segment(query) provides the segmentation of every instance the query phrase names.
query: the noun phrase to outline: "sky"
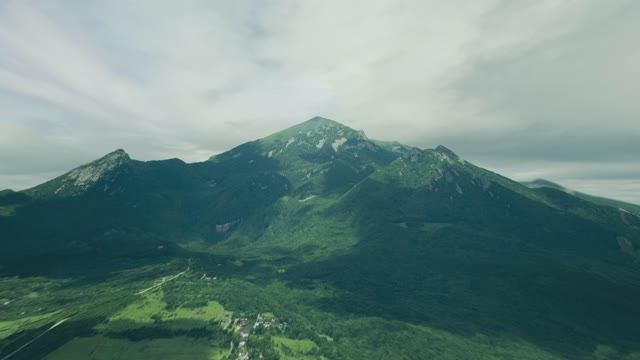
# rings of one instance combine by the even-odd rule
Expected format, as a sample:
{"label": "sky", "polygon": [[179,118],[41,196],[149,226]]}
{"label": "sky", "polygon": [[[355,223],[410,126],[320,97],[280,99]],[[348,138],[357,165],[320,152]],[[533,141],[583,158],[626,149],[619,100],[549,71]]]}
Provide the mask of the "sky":
{"label": "sky", "polygon": [[178,157],[191,163],[319,115],[365,131],[370,138],[399,141],[424,148],[446,145],[467,160],[520,181],[543,178],[589,193],[640,203],[640,2],[633,0],[520,1],[502,0],[446,1],[416,0],[317,1],[105,0],[6,0],[0,1],[0,188],[25,189],[122,147],[134,158],[144,160]]}

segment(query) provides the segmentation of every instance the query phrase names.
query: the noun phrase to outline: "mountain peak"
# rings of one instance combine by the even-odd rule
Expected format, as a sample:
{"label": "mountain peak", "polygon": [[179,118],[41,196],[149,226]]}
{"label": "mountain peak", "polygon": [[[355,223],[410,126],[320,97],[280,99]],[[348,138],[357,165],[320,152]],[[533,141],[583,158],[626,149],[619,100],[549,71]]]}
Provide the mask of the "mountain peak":
{"label": "mountain peak", "polygon": [[[366,138],[364,132],[356,130],[333,120],[323,117],[317,116],[308,120],[273,134],[261,140],[264,144],[283,143],[293,145],[294,142],[300,144],[310,142],[319,149],[323,148],[323,144],[330,145],[335,141],[342,144],[351,138]],[[341,146],[336,144],[335,146]]]}
{"label": "mountain peak", "polygon": [[[99,182],[105,180],[112,181],[119,171],[120,168],[131,160],[128,154],[122,149],[117,149],[94,161],[78,167],[57,178],[28,190],[32,194],[38,196],[74,196],[85,192]],[[108,189],[108,185],[104,187],[105,191]]]}
{"label": "mountain peak", "polygon": [[97,160],[95,161],[99,161],[109,159],[121,159],[130,160],[130,156],[129,155],[125,150],[121,149],[116,149]]}
{"label": "mountain peak", "polygon": [[457,159],[459,158],[457,154],[448,148],[442,145],[438,145],[435,149],[435,151],[448,156],[453,157],[451,158]]}
{"label": "mountain peak", "polygon": [[315,116],[308,120],[306,120],[310,122],[314,121],[318,121],[323,122],[321,121],[328,122],[336,122],[332,120],[321,116]]}
{"label": "mountain peak", "polygon": [[328,129],[331,128],[335,128],[344,130],[357,131],[343,124],[333,120],[319,116],[316,116],[304,122],[294,126],[289,129],[296,129],[298,130],[303,129],[308,130],[312,130],[320,128],[324,128]]}
{"label": "mountain peak", "polygon": [[111,172],[130,160],[129,155],[122,149],[118,149],[92,162],[77,168],[68,173],[67,177],[72,180],[75,186],[83,187],[85,188],[97,182],[107,174]]}
{"label": "mountain peak", "polygon": [[314,117],[304,122],[303,124],[307,123],[310,124],[314,124],[323,125],[321,124],[328,125],[333,125],[344,126],[344,125],[333,120],[324,117],[318,116],[314,116]]}

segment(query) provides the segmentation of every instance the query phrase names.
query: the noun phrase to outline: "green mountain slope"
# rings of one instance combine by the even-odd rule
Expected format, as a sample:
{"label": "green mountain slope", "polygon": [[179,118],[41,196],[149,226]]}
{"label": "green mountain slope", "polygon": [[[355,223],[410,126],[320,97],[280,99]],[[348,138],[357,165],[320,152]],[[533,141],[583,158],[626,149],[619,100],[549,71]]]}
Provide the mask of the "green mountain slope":
{"label": "green mountain slope", "polygon": [[[7,335],[0,342],[0,354],[5,355],[24,344],[31,334],[69,316],[72,320],[22,356],[62,358],[69,355],[107,352],[104,358],[157,356],[143,349],[166,346],[193,350],[191,358],[260,358],[351,359],[475,358],[488,359],[614,358],[631,359],[640,355],[640,339],[635,328],[640,321],[640,217],[626,211],[548,187],[534,189],[466,162],[443,145],[431,150],[368,139],[364,133],[324,118],[316,118],[191,165],[175,159],[145,162],[133,160],[120,150],[25,192],[0,192],[0,275],[0,298],[10,302],[0,313],[0,327]],[[36,289],[17,297],[15,276]],[[230,323],[218,319],[227,312],[232,313]]]}
{"label": "green mountain slope", "polygon": [[640,217],[640,205],[633,204],[617,200],[595,196],[571,190],[560,185],[544,179],[537,179],[530,182],[523,182],[523,184],[531,188],[538,189],[542,188],[555,189],[567,193],[571,195],[591,202],[600,205],[613,207],[618,209],[622,209],[635,215]]}

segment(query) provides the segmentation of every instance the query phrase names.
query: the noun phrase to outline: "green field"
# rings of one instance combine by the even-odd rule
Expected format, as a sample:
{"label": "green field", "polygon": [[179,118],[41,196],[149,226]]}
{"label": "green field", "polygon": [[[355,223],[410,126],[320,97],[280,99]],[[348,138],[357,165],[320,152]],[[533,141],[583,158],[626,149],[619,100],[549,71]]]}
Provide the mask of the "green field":
{"label": "green field", "polygon": [[[464,335],[424,325],[414,325],[381,317],[361,316],[346,316],[319,309],[314,303],[331,297],[336,290],[320,285],[305,289],[293,288],[278,280],[260,284],[237,276],[219,278],[214,281],[201,280],[201,274],[214,268],[210,264],[194,262],[191,272],[151,292],[136,296],[138,291],[157,281],[158,275],[148,274],[149,266],[139,268],[142,277],[135,282],[106,281],[89,285],[79,294],[63,286],[48,294],[33,296],[33,291],[25,289],[23,297],[15,300],[16,304],[37,308],[57,302],[56,298],[67,298],[69,304],[55,312],[2,319],[2,329],[9,329],[1,344],[4,353],[36,336],[61,318],[70,317],[67,322],[44,336],[14,358],[25,359],[42,352],[48,353],[46,359],[235,359],[241,331],[251,331],[246,349],[253,355],[263,354],[265,359],[318,359],[363,358],[371,359],[410,358],[416,354],[441,359],[461,359],[471,357],[481,359],[559,359],[563,357],[522,339],[480,332]],[[639,354],[625,354],[610,346],[601,345],[589,351],[592,359],[637,359]],[[258,313],[266,321],[287,326],[254,329],[252,325]],[[101,288],[121,294],[121,298],[111,300],[88,296],[94,292],[102,295]],[[160,264],[155,270],[166,275],[180,267],[170,265],[164,272]],[[41,286],[52,285],[41,278],[30,283],[37,288],[37,281],[43,281]],[[124,285],[126,291],[116,292],[114,288]],[[230,342],[236,343],[234,351],[230,352]],[[129,269],[129,276],[135,274],[136,269]],[[193,302],[194,297],[207,300]],[[9,284],[16,279],[4,279]],[[11,309],[13,302],[3,309]]]}
{"label": "green field", "polygon": [[279,354],[281,359],[285,360],[292,359],[324,359],[324,357],[319,355],[314,356],[312,353],[319,353],[319,349],[313,341],[306,339],[300,340],[290,339],[285,337],[281,337],[273,337],[272,340]]}
{"label": "green field", "polygon": [[42,324],[46,324],[50,318],[56,314],[54,311],[53,313],[49,313],[40,315],[36,315],[19,318],[14,320],[0,321],[0,340],[4,339],[12,335],[17,332],[26,330],[30,329],[39,328]]}
{"label": "green field", "polygon": [[50,360],[82,360],[91,359],[100,360],[123,359],[149,359],[168,360],[183,359],[206,360],[222,360],[227,356],[228,350],[217,348],[205,340],[193,339],[185,337],[178,337],[167,339],[159,339],[136,341],[131,341],[120,339],[113,339],[100,336],[85,338],[76,338],[48,355],[45,359]]}

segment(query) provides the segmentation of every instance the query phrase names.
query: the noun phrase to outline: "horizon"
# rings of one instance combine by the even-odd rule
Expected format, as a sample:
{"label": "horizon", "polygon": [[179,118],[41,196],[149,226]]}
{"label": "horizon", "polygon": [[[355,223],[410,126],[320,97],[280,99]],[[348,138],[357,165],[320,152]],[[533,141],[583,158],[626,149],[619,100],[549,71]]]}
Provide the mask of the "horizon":
{"label": "horizon", "polygon": [[[26,190],[62,175],[76,168],[90,163],[102,157],[121,151],[128,155],[132,160],[147,161],[177,159],[188,164],[203,162],[207,161],[212,157],[229,151],[236,147],[246,143],[233,145],[229,148],[219,152],[210,155],[202,160],[194,159],[190,161],[177,157],[172,157],[153,159],[140,159],[130,154],[125,148],[117,148],[96,158],[88,160],[62,172],[44,181],[22,189],[0,188],[0,190],[6,190],[21,191]],[[286,128],[249,141],[249,142],[261,139],[302,124],[318,119],[328,120],[343,126],[348,126],[336,120],[317,115],[306,120],[293,125]],[[572,191],[582,191],[571,187],[565,184],[556,182],[552,179],[538,177],[536,178],[516,180],[523,183],[541,181],[547,181],[565,188]],[[423,149],[436,149],[439,145],[449,149],[446,144],[438,144],[431,147],[421,147],[399,142],[402,144]],[[610,199],[626,202],[633,204],[640,204],[640,202],[635,202],[613,197]],[[397,140],[391,139],[376,139],[371,140],[391,142],[397,142]],[[590,195],[605,197],[605,195],[583,191],[586,193]],[[353,129],[355,130],[362,131],[366,134],[365,129]],[[459,155],[454,148],[450,150]],[[474,164],[481,167],[482,164]],[[466,160],[462,156],[461,160]],[[497,173],[497,171],[487,168]]]}
{"label": "horizon", "polygon": [[4,115],[0,122],[0,188],[23,189],[32,187],[117,148],[124,148],[137,159],[147,160],[177,157],[187,162],[200,161],[240,144],[274,133],[317,113],[366,132],[371,138],[393,141],[426,149],[442,143],[469,161],[520,182],[544,178],[577,191],[640,204],[640,126],[636,125],[640,110],[634,96],[640,91],[637,79],[640,50],[628,45],[640,31],[640,3],[632,1],[563,3],[548,1],[522,6],[491,0],[484,0],[461,6],[457,3],[376,1],[345,6],[336,2],[253,2],[215,3],[193,0],[181,4],[149,2],[56,2],[10,0],[0,6],[0,104]]}
{"label": "horizon", "polygon": [[[210,157],[224,153],[231,150],[236,147],[246,143],[233,145],[229,148],[219,152],[212,154],[201,160],[198,159],[186,160],[176,156],[163,158],[151,159],[140,159],[130,154],[125,148],[117,148],[96,158],[88,160],[82,163],[76,165],[48,179],[28,187],[20,189],[0,188],[0,190],[6,190],[21,191],[26,190],[62,175],[67,172],[78,167],[88,164],[104,156],[121,151],[130,156],[132,160],[149,161],[176,159],[189,164],[208,161]],[[534,178],[515,180],[523,183],[539,181],[548,181],[572,191],[581,191],[595,196],[608,197],[604,195],[573,188],[562,183],[550,179],[539,177]],[[336,120],[317,115],[306,120],[277,131],[255,139],[250,140],[247,142],[255,141],[274,134],[319,118],[333,122],[343,126],[348,126]],[[403,143],[393,139],[380,139],[376,138],[371,140],[391,142],[398,142],[402,144],[423,149],[434,149],[439,146],[443,146],[448,148],[446,144],[438,144],[431,147],[421,147]],[[640,204],[640,202],[630,201],[614,197],[609,198],[620,201],[624,201],[633,204]],[[353,129],[355,130],[362,131],[366,134],[365,129]],[[500,173],[495,170],[487,168],[497,173]],[[474,165],[482,166],[482,164],[476,164]],[[450,150],[456,152],[454,148]],[[466,160],[463,156],[461,159]]]}

